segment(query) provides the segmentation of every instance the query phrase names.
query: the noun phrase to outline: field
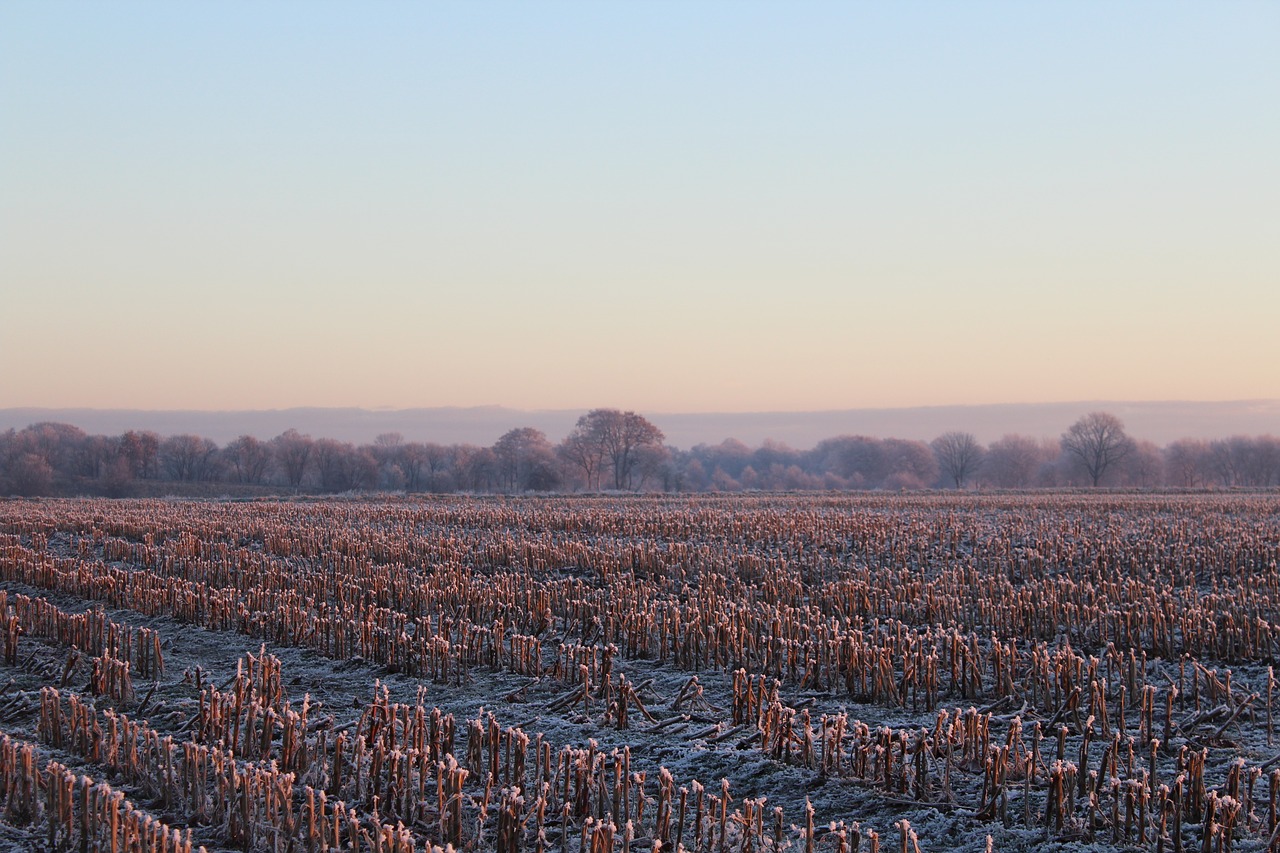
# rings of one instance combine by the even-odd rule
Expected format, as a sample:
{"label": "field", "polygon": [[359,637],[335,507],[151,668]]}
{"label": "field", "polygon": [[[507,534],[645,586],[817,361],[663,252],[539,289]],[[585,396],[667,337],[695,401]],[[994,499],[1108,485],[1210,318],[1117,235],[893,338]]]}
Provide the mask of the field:
{"label": "field", "polygon": [[74,500],[0,502],[0,849],[144,851],[230,850],[503,851],[903,851],[1056,849],[1202,851],[1280,849],[1280,747],[1274,735],[1275,659],[1280,642],[1280,495],[1019,495],[472,498],[223,502]]}

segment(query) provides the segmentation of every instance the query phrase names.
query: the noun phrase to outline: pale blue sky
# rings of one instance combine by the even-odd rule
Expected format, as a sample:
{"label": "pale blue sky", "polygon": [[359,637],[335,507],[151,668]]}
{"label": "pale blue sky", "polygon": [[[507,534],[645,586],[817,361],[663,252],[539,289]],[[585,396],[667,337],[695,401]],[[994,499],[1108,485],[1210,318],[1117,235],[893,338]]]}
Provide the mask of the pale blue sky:
{"label": "pale blue sky", "polygon": [[0,405],[265,409],[298,405],[586,407],[604,405],[659,411],[771,410],[1092,399],[1242,399],[1280,396],[1280,3],[57,3],[11,0],[0,7]]}

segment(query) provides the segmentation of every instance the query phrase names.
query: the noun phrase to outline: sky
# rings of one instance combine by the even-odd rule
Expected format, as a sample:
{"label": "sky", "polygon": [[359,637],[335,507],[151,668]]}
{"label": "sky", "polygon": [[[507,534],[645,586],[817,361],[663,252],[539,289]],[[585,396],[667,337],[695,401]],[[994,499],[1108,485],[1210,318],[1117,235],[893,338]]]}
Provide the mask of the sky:
{"label": "sky", "polygon": [[297,406],[582,408],[612,406],[648,412],[780,411],[1085,400],[1280,399],[1280,3],[890,2],[79,3],[7,0],[0,16],[0,406],[265,410]]}

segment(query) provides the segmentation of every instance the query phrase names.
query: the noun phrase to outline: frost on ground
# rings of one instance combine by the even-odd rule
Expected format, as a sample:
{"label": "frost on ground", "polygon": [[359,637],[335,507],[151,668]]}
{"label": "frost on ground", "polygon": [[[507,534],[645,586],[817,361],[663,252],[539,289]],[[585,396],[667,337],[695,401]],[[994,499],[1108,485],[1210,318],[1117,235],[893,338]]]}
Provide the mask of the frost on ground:
{"label": "frost on ground", "polygon": [[[0,678],[0,732],[37,755],[27,801],[13,750],[0,770],[0,849],[112,849],[107,807],[61,801],[48,761],[123,795],[143,814],[131,849],[160,849],[160,824],[208,850],[427,849],[434,844],[479,850],[690,850],[1049,849],[1256,850],[1275,846],[1280,750],[1271,730],[1280,504],[1276,497],[1043,497],[793,497],[371,501],[237,504],[88,501],[0,503],[0,583],[9,630]],[[164,671],[140,676],[144,637],[160,646]]]}

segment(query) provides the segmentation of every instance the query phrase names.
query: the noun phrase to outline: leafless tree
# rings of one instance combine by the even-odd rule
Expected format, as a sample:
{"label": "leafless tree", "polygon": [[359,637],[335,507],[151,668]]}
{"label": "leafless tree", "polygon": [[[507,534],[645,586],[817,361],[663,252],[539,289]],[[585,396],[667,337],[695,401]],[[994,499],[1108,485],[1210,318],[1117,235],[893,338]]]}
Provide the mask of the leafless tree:
{"label": "leafless tree", "polygon": [[937,481],[939,474],[939,466],[929,446],[920,441],[890,438],[884,439],[881,443],[885,474],[883,480],[877,484],[878,488],[894,490],[907,489],[918,489],[932,486]]}
{"label": "leafless tree", "polygon": [[193,482],[210,479],[213,472],[213,461],[218,448],[214,441],[192,434],[181,434],[167,437],[160,445],[160,455],[161,461],[173,480]]}
{"label": "leafless tree", "polygon": [[1164,450],[1166,476],[1170,485],[1186,488],[1192,488],[1203,485],[1209,476],[1209,446],[1205,441],[1196,439],[1180,439],[1168,445]]}
{"label": "leafless tree", "polygon": [[299,488],[306,474],[315,441],[308,435],[299,434],[296,429],[289,429],[271,441],[272,450],[276,460],[284,474],[288,485],[295,490]]}
{"label": "leafless tree", "polygon": [[1270,436],[1249,437],[1245,436],[1235,436],[1230,438],[1212,441],[1208,446],[1207,459],[1211,469],[1223,486],[1266,487],[1280,479],[1280,441]]}
{"label": "leafless tree", "polygon": [[709,488],[711,477],[707,472],[704,464],[696,456],[685,460],[675,471],[671,479],[670,490],[678,492],[687,491],[703,491]]}
{"label": "leafless tree", "polygon": [[955,489],[963,489],[966,483],[978,470],[981,464],[984,450],[973,434],[968,432],[952,431],[935,438],[930,446],[936,458],[943,477],[954,485]]}
{"label": "leafless tree", "polygon": [[636,449],[636,464],[635,469],[638,476],[636,483],[637,490],[644,490],[650,487],[651,482],[661,487],[670,480],[673,454],[669,448],[660,444],[648,444]]}
{"label": "leafless tree", "polygon": [[568,469],[581,472],[583,487],[589,491],[598,491],[600,483],[600,473],[603,462],[603,447],[589,437],[584,430],[575,428],[556,448],[557,455],[562,459]]}
{"label": "leafless tree", "polygon": [[602,436],[607,458],[611,461],[614,475],[614,488],[619,489],[632,489],[632,474],[638,460],[636,454],[641,447],[661,447],[665,436],[659,428],[642,416],[631,410],[620,414],[612,413],[601,419],[600,426],[604,427]]}
{"label": "leafless tree", "polygon": [[20,454],[9,463],[4,489],[7,493],[25,497],[48,495],[52,493],[54,472],[52,466],[38,453],[26,452]]}
{"label": "leafless tree", "polygon": [[74,472],[79,476],[91,479],[99,478],[107,464],[117,456],[117,448],[115,442],[106,436],[100,435],[85,435],[76,445],[72,454]]}
{"label": "leafless tree", "polygon": [[729,474],[720,467],[716,467],[712,473],[710,479],[709,487],[711,491],[720,492],[734,492],[741,491],[743,487],[741,482]]}
{"label": "leafless tree", "polygon": [[619,490],[631,488],[633,472],[637,462],[636,449],[648,446],[661,446],[664,438],[662,431],[642,416],[632,411],[623,412],[616,409],[601,408],[592,410],[580,417],[574,429],[562,446],[562,454],[583,471],[588,481],[588,488],[598,488],[600,475],[606,462],[611,468],[613,476],[612,487]]}
{"label": "leafless tree", "polygon": [[690,455],[699,462],[704,470],[712,472],[712,477],[718,482],[720,491],[739,488],[738,480],[745,468],[752,466],[753,456],[752,450],[743,442],[734,438],[728,438],[715,445],[699,444],[690,451]]}
{"label": "leafless tree", "polygon": [[802,458],[803,454],[784,443],[776,440],[766,438],[761,445],[751,453],[751,465],[758,471],[767,471],[775,466],[780,466],[783,471],[790,465],[798,465]]}
{"label": "leafless tree", "polygon": [[243,435],[224,446],[223,453],[227,469],[234,474],[237,482],[256,485],[260,484],[265,480],[271,459],[271,453],[269,447],[254,436]]}
{"label": "leafless tree", "polygon": [[454,445],[455,470],[459,486],[466,491],[481,492],[492,491],[498,480],[498,461],[491,448],[468,445]]}
{"label": "leafless tree", "polygon": [[779,470],[779,466],[772,466],[770,470],[772,488],[778,488],[790,491],[807,490],[816,490],[822,487],[821,479],[803,470],[800,466],[793,464]]}
{"label": "leafless tree", "polygon": [[410,476],[405,468],[408,446],[403,443],[403,435],[395,431],[380,434],[375,437],[373,445],[361,448],[371,454],[377,463],[379,484],[383,488],[393,490],[409,489]]}
{"label": "leafless tree", "polygon": [[117,455],[106,464],[100,481],[100,487],[104,496],[120,498],[129,496],[132,484],[135,478],[130,460],[123,455]]}
{"label": "leafless tree", "polygon": [[1123,467],[1126,481],[1131,485],[1143,488],[1152,488],[1164,482],[1165,476],[1164,457],[1159,448],[1151,441],[1144,440],[1134,442],[1133,450],[1125,459]]}
{"label": "leafless tree", "polygon": [[313,454],[322,490],[334,493],[373,488],[377,486],[378,468],[377,461],[369,451],[351,444],[330,439],[319,439],[314,442]]}
{"label": "leafless tree", "polygon": [[392,449],[397,448],[403,444],[403,437],[401,433],[393,431],[379,434],[374,441],[374,446],[379,448]]}
{"label": "leafless tree", "polygon": [[1127,435],[1119,418],[1107,412],[1095,411],[1084,416],[1072,425],[1061,437],[1061,446],[1064,453],[1083,468],[1093,486],[1097,487],[1106,473],[1133,451],[1134,443]]}
{"label": "leafless tree", "polygon": [[355,447],[348,443],[328,438],[318,438],[312,447],[312,456],[321,491],[332,493],[340,493],[353,489],[350,457],[354,453]]}
{"label": "leafless tree", "polygon": [[72,425],[58,422],[40,422],[27,427],[17,433],[16,440],[25,451],[39,456],[56,473],[75,474],[76,453],[88,436],[84,431]]}
{"label": "leafless tree", "polygon": [[427,461],[427,452],[424,444],[417,442],[410,442],[397,447],[396,463],[404,476],[404,487],[406,491],[411,492],[421,491],[423,484],[423,474]]}
{"label": "leafless tree", "polygon": [[1280,484],[1280,438],[1270,435],[1254,437],[1254,453],[1252,459],[1257,486],[1272,486]]}
{"label": "leafless tree", "polygon": [[1039,472],[1059,451],[1055,448],[1049,452],[1036,439],[1021,435],[1009,434],[992,443],[985,452],[979,480],[997,488],[1024,488],[1035,484]]}
{"label": "leafless tree", "polygon": [[873,437],[845,435],[823,440],[810,452],[810,464],[816,473],[833,476],[836,488],[871,489],[881,485],[888,473],[884,447],[881,441]]}
{"label": "leafless tree", "polygon": [[503,488],[509,491],[538,490],[544,491],[554,488],[558,479],[555,473],[555,453],[543,432],[531,427],[511,429],[497,440],[492,449],[497,461],[498,474]]}
{"label": "leafless tree", "polygon": [[140,479],[155,479],[158,475],[158,465],[160,437],[156,432],[130,430],[120,436],[120,453],[129,460],[133,477]]}
{"label": "leafless tree", "polygon": [[456,488],[457,478],[454,471],[457,460],[457,453],[453,448],[435,443],[426,443],[421,445],[425,468],[425,480],[424,487],[428,490],[434,492],[450,491]]}

